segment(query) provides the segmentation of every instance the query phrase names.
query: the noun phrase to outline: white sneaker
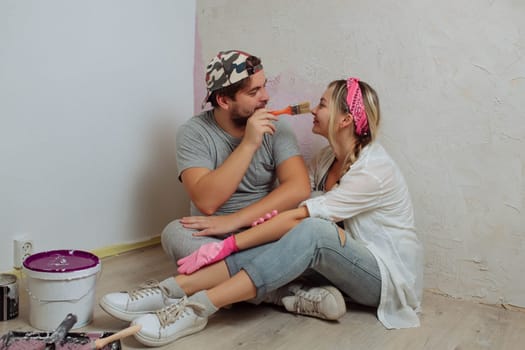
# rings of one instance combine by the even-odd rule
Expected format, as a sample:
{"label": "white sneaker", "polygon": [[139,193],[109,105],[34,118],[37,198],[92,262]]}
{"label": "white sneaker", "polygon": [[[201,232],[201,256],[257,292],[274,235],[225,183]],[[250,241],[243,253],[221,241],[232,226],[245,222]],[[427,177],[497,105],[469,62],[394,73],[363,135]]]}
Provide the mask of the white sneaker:
{"label": "white sneaker", "polygon": [[283,286],[266,294],[262,302],[265,303],[281,306],[283,306],[282,299],[287,296],[293,296],[295,291],[301,288],[303,285],[296,283],[290,283]]}
{"label": "white sneaker", "polygon": [[106,294],[99,302],[101,308],[111,315],[121,320],[130,321],[142,315],[153,312],[178,301],[180,298],[169,298],[164,290],[157,281],[151,280],[143,283],[136,289],[126,292],[119,292]]}
{"label": "white sneaker", "polygon": [[141,327],[140,331],[134,335],[139,342],[147,346],[163,346],[180,338],[197,332],[201,330],[206,326],[208,318],[204,314],[205,307],[199,303],[190,301],[184,296],[180,301],[155,312],[154,314],[147,314],[137,318],[131,323],[134,325],[139,324]]}
{"label": "white sneaker", "polygon": [[346,312],[346,307],[344,299],[342,295],[338,289],[332,286],[314,287],[309,289],[305,289],[299,285],[295,285],[288,288],[295,295],[282,298],[282,302],[284,306],[288,311],[300,314],[317,317],[322,319],[331,320],[336,320],[343,316]]}

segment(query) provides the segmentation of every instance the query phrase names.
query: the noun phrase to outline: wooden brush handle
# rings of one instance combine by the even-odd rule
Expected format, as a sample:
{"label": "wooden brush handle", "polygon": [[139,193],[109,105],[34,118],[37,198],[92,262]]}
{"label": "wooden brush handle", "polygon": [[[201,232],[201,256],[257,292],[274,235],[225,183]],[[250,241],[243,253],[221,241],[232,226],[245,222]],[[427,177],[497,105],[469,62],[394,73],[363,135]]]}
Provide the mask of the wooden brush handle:
{"label": "wooden brush handle", "polygon": [[269,113],[275,116],[281,115],[284,114],[290,114],[291,112],[291,107],[289,106],[283,109],[279,110],[277,110],[269,111]]}
{"label": "wooden brush handle", "polygon": [[132,335],[136,333],[140,330],[142,326],[140,325],[133,325],[107,337],[97,339],[94,343],[95,347],[93,348],[97,349],[101,349],[105,346],[112,342]]}

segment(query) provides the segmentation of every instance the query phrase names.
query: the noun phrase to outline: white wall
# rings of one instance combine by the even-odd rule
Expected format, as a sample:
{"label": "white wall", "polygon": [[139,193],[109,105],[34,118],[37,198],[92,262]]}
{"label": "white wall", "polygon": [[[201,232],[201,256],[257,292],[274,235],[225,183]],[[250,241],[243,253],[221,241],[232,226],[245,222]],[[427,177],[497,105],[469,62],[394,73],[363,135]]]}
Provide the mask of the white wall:
{"label": "white wall", "polygon": [[193,114],[193,80],[195,1],[144,0],[86,1],[52,0],[1,0],[0,8],[0,272],[12,269],[12,241],[15,236],[26,233],[33,240],[37,251],[64,248],[90,250],[111,245],[145,240],[159,234],[167,222],[188,213],[188,200],[176,177],[174,154],[174,130]]}
{"label": "white wall", "polygon": [[[342,0],[307,1],[284,0],[250,1],[242,0],[197,0],[197,46],[196,68],[201,67],[220,49],[240,48],[262,57],[275,107],[308,99],[315,103],[330,80],[356,75],[375,86],[381,98],[384,119],[380,139],[400,165],[409,183],[416,211],[418,230],[426,250],[425,282],[427,288],[434,288],[453,296],[493,303],[507,303],[525,306],[525,282],[522,272],[525,261],[525,118],[525,2],[514,0],[486,1],[464,0],[445,0],[440,2],[425,0],[388,1]],[[312,142],[319,142],[309,135],[311,117],[292,118],[306,155],[313,151]],[[203,71],[195,69],[196,102],[204,96]]]}

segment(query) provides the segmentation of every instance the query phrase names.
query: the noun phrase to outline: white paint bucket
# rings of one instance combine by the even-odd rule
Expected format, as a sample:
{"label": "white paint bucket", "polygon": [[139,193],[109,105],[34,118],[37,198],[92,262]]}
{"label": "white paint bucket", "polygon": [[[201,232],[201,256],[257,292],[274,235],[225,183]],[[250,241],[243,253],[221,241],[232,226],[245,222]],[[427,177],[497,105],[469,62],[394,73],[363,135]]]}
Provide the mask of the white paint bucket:
{"label": "white paint bucket", "polygon": [[88,252],[75,250],[55,250],[38,253],[30,256],[23,263],[24,270],[27,277],[27,289],[29,296],[29,323],[35,328],[42,330],[54,330],[69,312],[78,317],[73,329],[82,327],[90,323],[93,317],[95,298],[95,291],[97,275],[101,268],[101,263],[97,256]]}

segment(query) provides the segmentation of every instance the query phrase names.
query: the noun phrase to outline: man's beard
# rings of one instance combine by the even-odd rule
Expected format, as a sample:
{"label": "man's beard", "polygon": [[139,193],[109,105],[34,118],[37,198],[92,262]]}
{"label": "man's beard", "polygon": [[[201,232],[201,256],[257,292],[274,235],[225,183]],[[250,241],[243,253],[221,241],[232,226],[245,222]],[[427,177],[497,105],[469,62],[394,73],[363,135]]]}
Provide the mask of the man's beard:
{"label": "man's beard", "polygon": [[255,111],[261,108],[265,108],[265,104],[257,107],[253,110],[252,111],[243,113],[245,111],[241,111],[237,108],[235,108],[232,112],[231,121],[238,127],[245,127],[247,123],[249,118],[255,113]]}
{"label": "man's beard", "polygon": [[249,117],[246,117],[236,116],[231,118],[232,122],[238,127],[245,127],[247,123]]}
{"label": "man's beard", "polygon": [[243,113],[237,108],[235,108],[232,112],[231,121],[238,127],[245,127],[247,123],[249,117],[251,117],[255,111],[251,111],[251,113]]}

